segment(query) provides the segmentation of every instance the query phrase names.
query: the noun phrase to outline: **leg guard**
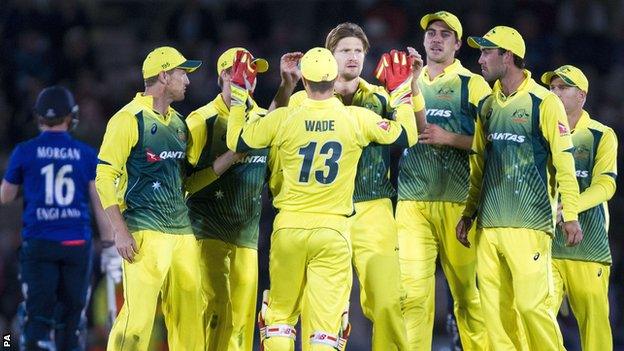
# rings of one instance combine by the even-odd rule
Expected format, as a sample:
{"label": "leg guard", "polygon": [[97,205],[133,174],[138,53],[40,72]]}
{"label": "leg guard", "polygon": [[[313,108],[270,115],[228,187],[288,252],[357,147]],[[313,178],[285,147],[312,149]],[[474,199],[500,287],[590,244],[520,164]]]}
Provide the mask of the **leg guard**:
{"label": "leg guard", "polygon": [[266,325],[265,318],[266,311],[268,307],[268,296],[269,290],[264,290],[263,293],[262,304],[261,309],[258,315],[258,323],[260,334],[260,351],[264,351],[264,341],[272,337],[284,337],[289,338],[296,339],[296,331],[294,327],[286,324]]}
{"label": "leg guard", "polygon": [[334,335],[319,331],[314,332],[310,337],[310,341],[313,345],[315,343],[328,345],[331,346],[338,351],[345,351],[348,339],[350,335],[351,329],[351,325],[348,318],[349,302],[347,302],[347,305],[342,313],[340,329],[338,335]]}

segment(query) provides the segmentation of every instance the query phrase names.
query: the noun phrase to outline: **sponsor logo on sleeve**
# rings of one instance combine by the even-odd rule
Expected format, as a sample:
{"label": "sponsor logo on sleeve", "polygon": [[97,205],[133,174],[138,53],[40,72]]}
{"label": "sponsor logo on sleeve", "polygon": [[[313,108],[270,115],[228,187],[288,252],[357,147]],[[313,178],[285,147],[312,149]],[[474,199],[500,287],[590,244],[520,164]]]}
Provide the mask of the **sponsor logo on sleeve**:
{"label": "sponsor logo on sleeve", "polygon": [[558,127],[560,136],[564,136],[569,135],[569,131],[566,125],[559,121],[558,122]]}
{"label": "sponsor logo on sleeve", "polygon": [[378,127],[385,131],[388,131],[390,128],[390,123],[387,121],[386,120],[382,120],[382,121],[377,122]]}

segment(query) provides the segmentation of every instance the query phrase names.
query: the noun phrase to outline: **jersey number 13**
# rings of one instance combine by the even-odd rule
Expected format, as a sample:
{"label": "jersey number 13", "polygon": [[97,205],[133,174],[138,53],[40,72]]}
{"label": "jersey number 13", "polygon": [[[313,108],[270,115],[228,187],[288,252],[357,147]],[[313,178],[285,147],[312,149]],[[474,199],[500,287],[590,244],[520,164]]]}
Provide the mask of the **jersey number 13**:
{"label": "jersey number 13", "polygon": [[[338,173],[338,161],[340,158],[342,151],[342,146],[339,142],[333,141],[328,141],[321,146],[318,155],[326,156],[325,165],[327,168],[327,172],[324,170],[315,170],[314,175],[316,181],[322,184],[330,184],[335,180]],[[317,142],[310,142],[308,145],[299,149],[299,155],[303,155],[303,161],[299,177],[299,182],[306,183],[309,181],[311,169],[317,148]]]}

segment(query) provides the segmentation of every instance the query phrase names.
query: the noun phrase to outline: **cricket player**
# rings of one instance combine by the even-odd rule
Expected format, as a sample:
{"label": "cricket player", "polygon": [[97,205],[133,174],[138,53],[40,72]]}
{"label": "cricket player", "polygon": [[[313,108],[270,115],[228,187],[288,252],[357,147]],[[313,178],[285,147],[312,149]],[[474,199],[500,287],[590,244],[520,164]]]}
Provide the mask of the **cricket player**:
{"label": "cricket player", "polygon": [[[363,312],[373,325],[372,338],[372,350],[407,350],[407,336],[401,308],[402,297],[398,255],[398,240],[391,199],[395,194],[395,190],[390,181],[390,150],[387,145],[368,145],[363,151],[357,167],[354,196],[355,214],[350,219],[350,229],[353,252],[353,262],[360,284],[361,303]],[[366,54],[369,48],[369,41],[361,27],[356,24],[347,22],[338,25],[327,35],[325,47],[333,53],[338,63],[338,75],[334,88],[336,97],[346,105],[364,107],[387,119],[394,114],[405,116],[401,118],[414,118],[414,110],[420,114],[420,118],[424,120],[424,103],[420,94],[415,97],[417,108],[401,103],[406,91],[411,89],[410,85],[397,86],[402,82],[393,83],[387,87],[370,84],[360,77]],[[280,105],[298,106],[306,97],[306,92],[300,91],[288,99],[296,84],[283,80],[275,100]],[[419,56],[413,56],[414,70],[419,72],[422,67],[422,61]],[[393,93],[387,93],[390,87]]]}
{"label": "cricket player", "polygon": [[613,350],[613,341],[609,319],[609,304],[608,293],[611,259],[608,237],[609,217],[607,202],[613,195],[616,189],[615,179],[617,175],[617,137],[612,129],[591,118],[588,112],[583,109],[589,86],[588,80],[581,70],[571,65],[564,65],[553,71],[544,73],[541,80],[561,99],[566,112],[574,146],[574,157],[576,169],[576,176],[581,193],[578,202],[579,219],[584,235],[583,241],[575,247],[566,247],[564,234],[558,225],[553,243],[553,262],[554,292],[553,312],[557,314],[563,298],[567,296],[579,326],[582,350]]}
{"label": "cricket player", "polygon": [[473,220],[477,216],[476,250],[477,254],[477,272],[482,308],[491,346],[495,350],[563,350],[562,337],[551,304],[553,290],[551,248],[559,193],[562,201],[563,225],[567,245],[577,245],[582,239],[582,232],[577,217],[579,194],[574,172],[573,147],[564,108],[557,96],[535,82],[528,70],[524,69],[525,42],[515,29],[497,25],[482,37],[470,37],[467,44],[481,50],[479,61],[484,79],[494,83],[493,93],[479,102],[471,162],[470,188],[465,210],[457,228],[457,239],[468,248],[471,244],[467,236]]}
{"label": "cricket player", "polygon": [[[240,64],[234,64],[231,113],[228,122],[228,146],[233,150],[239,152],[255,148],[276,147],[283,170],[283,183],[274,203],[279,212],[276,217],[271,241],[270,264],[271,289],[268,294],[267,308],[261,312],[260,321],[266,326],[260,331],[265,350],[294,350],[295,325],[301,312],[303,325],[309,326],[311,334],[302,336],[310,350],[344,350],[348,328],[340,319],[347,302],[351,285],[351,251],[347,217],[353,213],[353,195],[356,166],[363,148],[370,143],[412,145],[417,139],[416,125],[413,115],[397,116],[399,123],[383,119],[371,111],[357,107],[345,107],[334,95],[334,81],[338,75],[338,65],[331,51],[323,48],[312,48],[301,58],[300,67],[307,96],[298,107],[279,108],[253,123],[243,126],[247,96],[245,87],[253,86],[254,73],[250,55],[240,57]],[[382,82],[387,79],[409,84],[411,64],[405,53],[394,51],[383,56],[378,72]],[[409,88],[402,102],[409,104],[410,94]]]}
{"label": "cricket player", "polygon": [[[436,261],[438,254],[453,297],[455,314],[464,350],[483,350],[488,348],[487,336],[483,322],[479,294],[476,282],[476,249],[463,247],[455,238],[455,226],[462,213],[468,193],[469,159],[477,107],[480,100],[490,94],[491,90],[484,78],[467,70],[455,56],[461,45],[462,27],[458,18],[449,12],[441,11],[423,16],[419,24],[425,32],[423,45],[427,56],[427,64],[419,75],[412,82],[412,91],[421,91],[426,107],[426,125],[419,135],[419,143],[403,152],[399,165],[397,219],[402,282],[407,294],[404,311],[410,350],[431,350],[435,306],[434,302]],[[474,230],[469,236],[474,238]]]}
{"label": "cricket player", "polygon": [[[257,250],[261,209],[261,193],[267,178],[267,149],[251,150],[245,154],[235,154],[227,148],[225,137],[230,109],[230,93],[231,68],[238,50],[249,52],[242,48],[229,48],[217,60],[217,71],[221,92],[214,100],[191,113],[186,120],[190,135],[187,158],[193,167],[192,173],[187,179],[186,188],[191,190],[187,203],[194,233],[199,240],[201,255],[200,265],[203,297],[207,302],[207,308],[204,312],[204,327],[206,331],[206,350],[252,350],[256,312],[258,264]],[[259,107],[250,96],[246,116],[252,120],[266,114],[266,110]],[[258,74],[268,70],[268,61],[259,58],[254,60]],[[211,181],[210,185],[200,187],[194,183]],[[220,170],[219,161],[225,162],[225,170]]]}
{"label": "cricket player", "polygon": [[201,315],[203,305],[200,290],[199,247],[192,230],[182,188],[182,167],[186,161],[187,129],[181,115],[170,106],[172,102],[183,100],[189,81],[187,74],[200,67],[201,61],[188,60],[173,47],[159,47],[150,52],[143,63],[144,92],[137,93],[133,100],[117,112],[109,121],[100,150],[96,184],[102,203],[115,231],[115,244],[124,261],[123,268],[124,303],[110,333],[107,350],[147,350],[158,298],[162,294],[163,310],[168,331],[169,348],[173,350],[204,350],[204,340]]}
{"label": "cricket player", "polygon": [[[110,244],[113,239],[113,232],[101,206],[95,187],[96,152],[89,146],[74,139],[68,132],[78,124],[78,107],[71,92],[62,86],[52,86],[41,91],[37,98],[34,109],[41,133],[37,137],[19,144],[14,149],[0,187],[0,203],[5,204],[16,199],[21,185],[23,189],[24,204],[22,237],[23,241],[20,251],[20,280],[25,301],[25,315],[21,327],[20,350],[85,350],[79,341],[81,318],[85,313],[91,270],[92,248],[91,209],[94,214],[103,245]],[[103,265],[110,274],[121,268],[119,256],[110,255],[103,258]]]}

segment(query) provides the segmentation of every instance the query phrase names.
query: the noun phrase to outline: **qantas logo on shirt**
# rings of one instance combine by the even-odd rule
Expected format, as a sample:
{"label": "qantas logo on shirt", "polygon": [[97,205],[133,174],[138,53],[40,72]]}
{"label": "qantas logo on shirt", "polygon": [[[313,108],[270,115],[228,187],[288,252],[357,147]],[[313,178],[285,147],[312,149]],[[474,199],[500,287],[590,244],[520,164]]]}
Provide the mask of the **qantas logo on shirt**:
{"label": "qantas logo on shirt", "polygon": [[444,117],[448,118],[452,116],[452,112],[451,110],[441,109],[427,109],[426,112],[426,116],[430,117],[431,116],[440,117]]}
{"label": "qantas logo on shirt", "polygon": [[183,151],[163,151],[159,154],[154,153],[150,148],[146,149],[146,159],[148,163],[153,163],[168,159],[182,159],[186,157],[186,153]]}
{"label": "qantas logo on shirt", "polygon": [[522,143],[524,142],[526,137],[522,135],[520,135],[509,133],[492,133],[487,136],[487,140],[492,141],[496,140],[509,141],[513,141],[518,143]]}
{"label": "qantas logo on shirt", "polygon": [[560,136],[564,136],[569,135],[569,133],[568,129],[562,122],[558,122],[558,127],[560,135]]}

